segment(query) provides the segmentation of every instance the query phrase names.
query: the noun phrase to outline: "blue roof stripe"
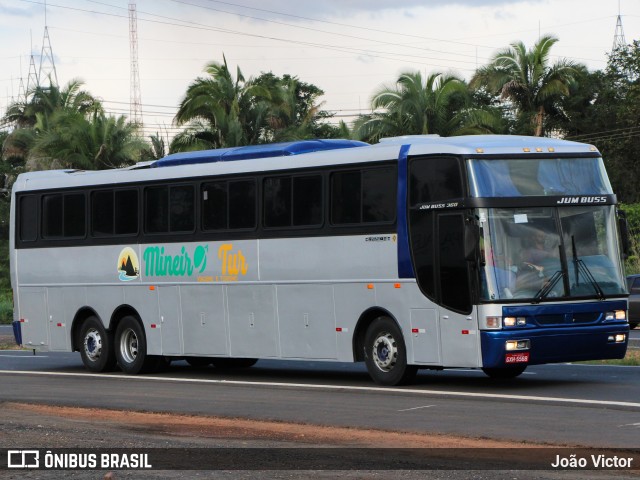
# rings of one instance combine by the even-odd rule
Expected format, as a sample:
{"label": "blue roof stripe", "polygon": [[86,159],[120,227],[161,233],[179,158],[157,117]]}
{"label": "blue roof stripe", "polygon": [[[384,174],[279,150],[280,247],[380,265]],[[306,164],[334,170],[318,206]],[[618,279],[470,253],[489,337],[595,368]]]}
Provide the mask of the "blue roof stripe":
{"label": "blue roof stripe", "polygon": [[339,139],[327,139],[325,140],[307,140],[279,143],[226,148],[222,149],[208,150],[172,154],[158,160],[151,165],[151,168],[215,162],[288,156],[320,151],[368,146],[369,144],[359,141]]}

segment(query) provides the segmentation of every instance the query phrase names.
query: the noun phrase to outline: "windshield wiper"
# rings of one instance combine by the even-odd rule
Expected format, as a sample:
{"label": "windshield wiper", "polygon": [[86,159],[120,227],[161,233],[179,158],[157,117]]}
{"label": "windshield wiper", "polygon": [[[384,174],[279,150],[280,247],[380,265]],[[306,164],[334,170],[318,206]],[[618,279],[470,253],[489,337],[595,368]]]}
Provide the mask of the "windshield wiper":
{"label": "windshield wiper", "polygon": [[557,270],[552,276],[540,290],[535,294],[535,300],[531,303],[538,303],[545,298],[550,293],[561,278],[563,278],[564,274],[563,270]]}
{"label": "windshield wiper", "polygon": [[600,300],[605,300],[606,298],[604,292],[589,269],[586,265],[582,259],[578,258],[575,243],[575,238],[576,237],[572,236],[572,251],[576,281],[576,286],[579,286],[579,277],[581,272],[587,280],[595,290]]}

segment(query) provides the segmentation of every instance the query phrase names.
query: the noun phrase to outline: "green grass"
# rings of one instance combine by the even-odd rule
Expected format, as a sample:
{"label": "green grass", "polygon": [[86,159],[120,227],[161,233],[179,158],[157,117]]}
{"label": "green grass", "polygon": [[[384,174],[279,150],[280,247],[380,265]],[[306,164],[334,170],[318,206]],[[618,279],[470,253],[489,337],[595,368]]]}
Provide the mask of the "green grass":
{"label": "green grass", "polygon": [[640,366],[640,349],[634,348],[628,348],[626,355],[623,359],[603,360],[587,361],[578,363],[588,364],[611,365],[636,366]]}
{"label": "green grass", "polygon": [[10,293],[8,294],[4,294],[0,295],[0,324],[11,324],[13,320],[13,303],[12,298]]}

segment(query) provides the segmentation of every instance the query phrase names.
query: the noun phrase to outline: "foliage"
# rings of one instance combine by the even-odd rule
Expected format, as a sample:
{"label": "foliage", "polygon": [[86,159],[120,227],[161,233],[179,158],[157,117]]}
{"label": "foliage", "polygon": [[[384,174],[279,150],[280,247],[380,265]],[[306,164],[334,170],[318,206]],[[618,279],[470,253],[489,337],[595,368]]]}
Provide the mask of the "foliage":
{"label": "foliage", "polygon": [[479,68],[470,82],[473,87],[485,87],[489,92],[500,95],[502,99],[511,103],[516,110],[516,115],[525,134],[543,135],[545,120],[549,117],[561,117],[565,114],[560,107],[559,101],[570,94],[569,89],[580,66],[570,60],[562,59],[550,64],[550,50],[559,39],[552,36],[543,36],[529,51],[522,42],[515,42],[508,48],[497,53],[489,65]]}
{"label": "foliage", "polygon": [[373,113],[359,117],[354,126],[354,136],[366,141],[375,142],[381,138],[404,135],[435,134],[446,136],[455,134],[496,132],[502,122],[495,110],[486,109],[482,110],[470,108],[472,98],[465,82],[456,76],[437,73],[431,74],[425,80],[420,72],[405,72],[400,75],[392,87],[383,86],[374,95],[371,102]]}
{"label": "foliage", "polygon": [[209,77],[198,78],[189,86],[175,118],[175,123],[186,128],[174,138],[170,151],[182,151],[229,147],[278,141],[286,141],[305,138],[332,138],[343,131],[339,128],[332,127],[320,121],[330,117],[329,113],[322,110],[317,100],[324,92],[314,85],[302,82],[290,74],[279,77],[271,73],[263,73],[256,78],[246,78],[237,66],[235,78],[230,72],[226,59],[223,55],[224,63],[210,62],[205,70]]}

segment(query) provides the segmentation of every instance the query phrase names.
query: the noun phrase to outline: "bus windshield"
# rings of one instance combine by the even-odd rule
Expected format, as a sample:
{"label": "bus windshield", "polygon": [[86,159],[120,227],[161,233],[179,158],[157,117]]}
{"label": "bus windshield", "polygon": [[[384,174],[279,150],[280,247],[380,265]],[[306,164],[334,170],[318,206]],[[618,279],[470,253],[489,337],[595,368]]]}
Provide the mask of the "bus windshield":
{"label": "bus windshield", "polygon": [[485,301],[520,299],[538,302],[550,298],[604,298],[625,293],[624,277],[616,237],[615,212],[613,206],[586,206],[580,207],[492,208],[480,209],[478,213],[481,231],[481,299]]}
{"label": "bus windshield", "polygon": [[510,197],[533,196],[582,195],[601,195],[613,193],[601,158],[554,158],[540,159],[529,158],[525,159],[475,159],[469,160],[470,183],[472,197]]}

